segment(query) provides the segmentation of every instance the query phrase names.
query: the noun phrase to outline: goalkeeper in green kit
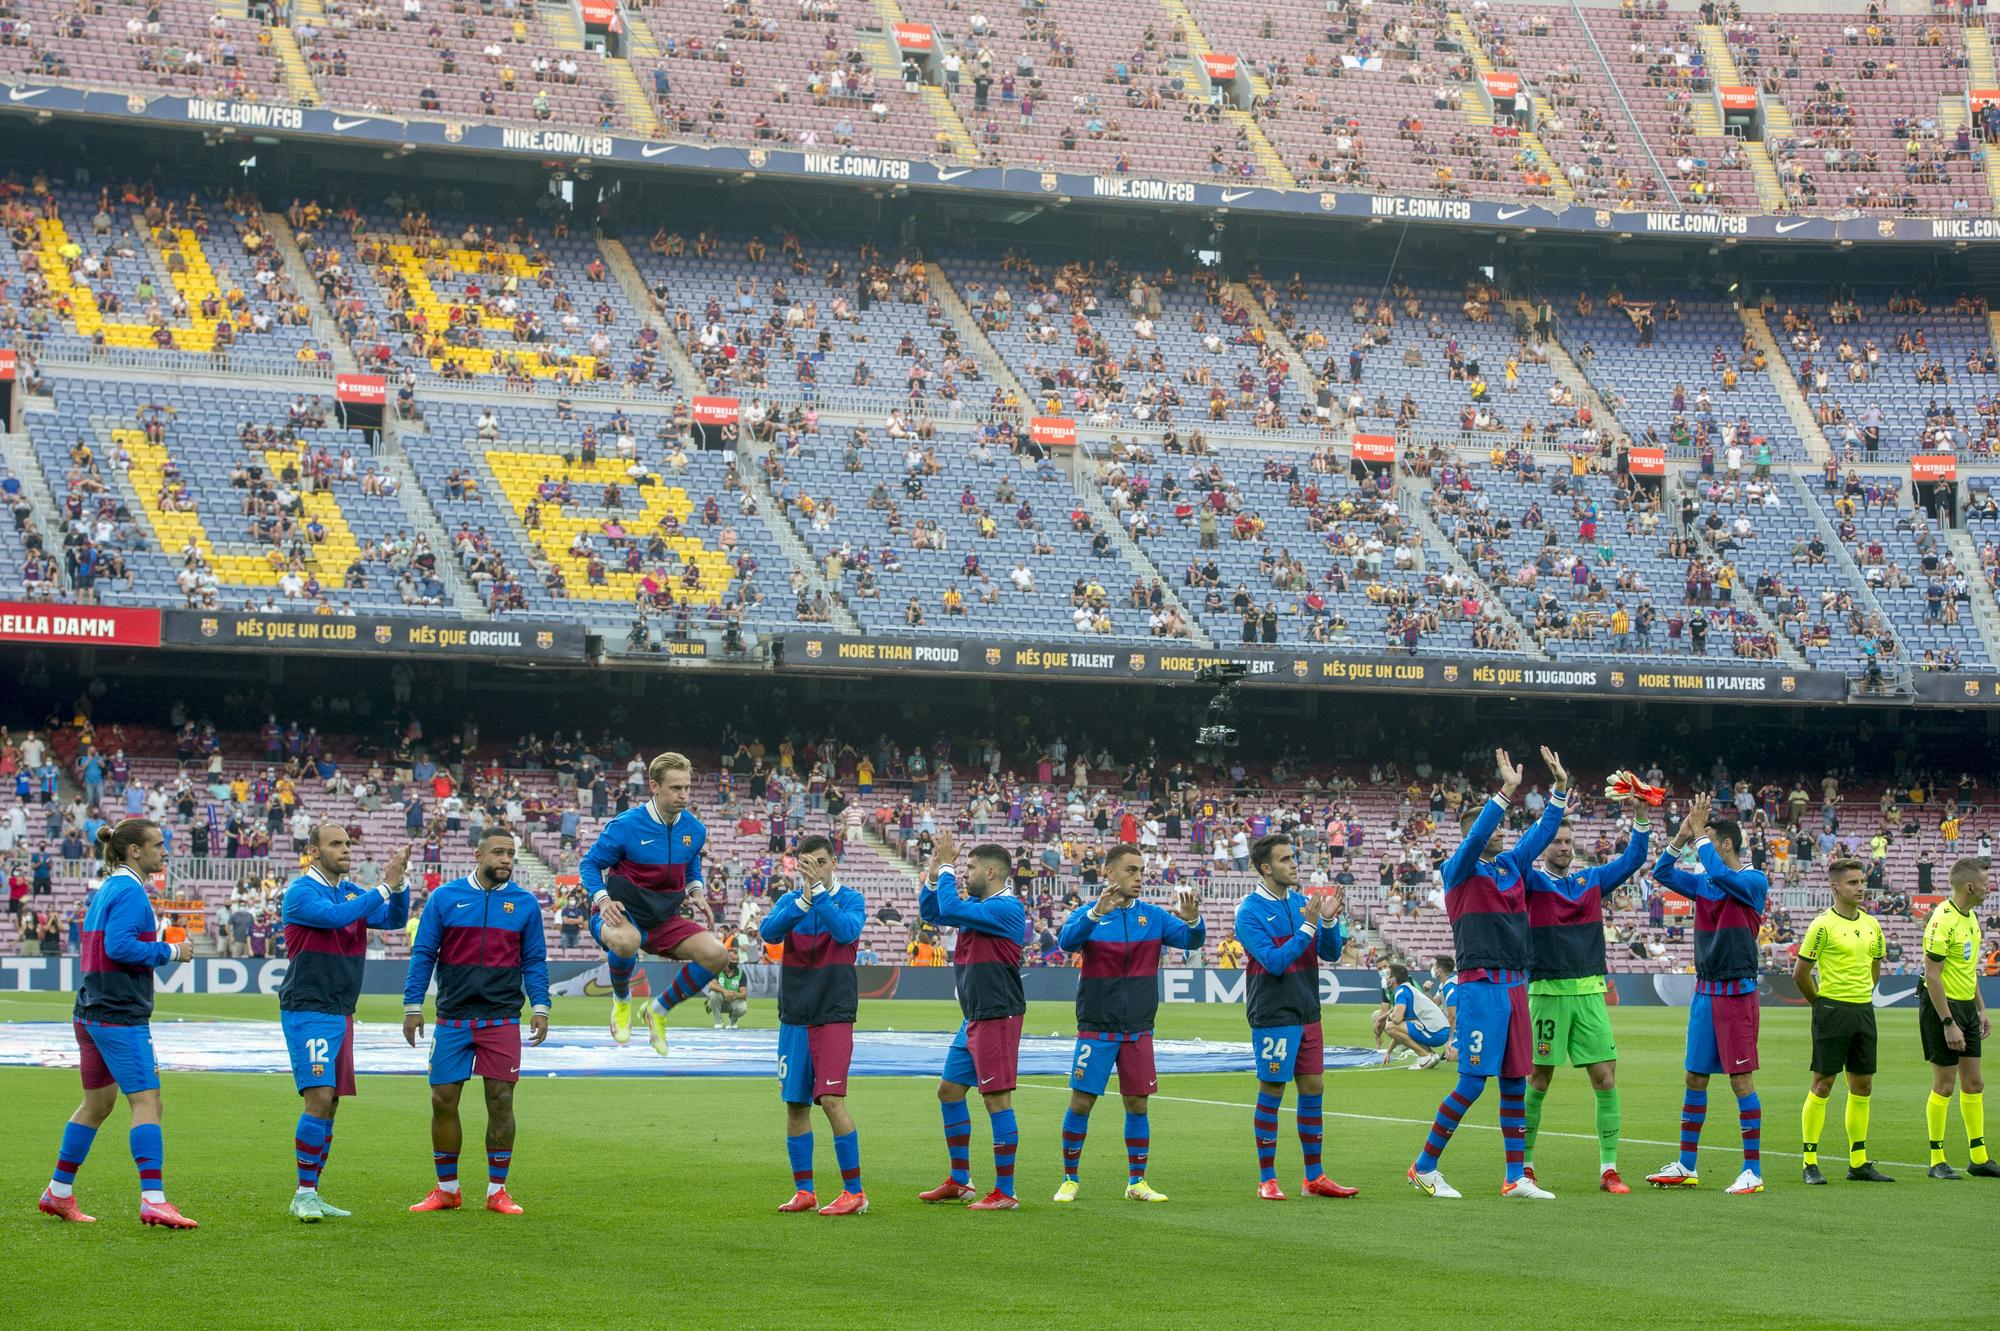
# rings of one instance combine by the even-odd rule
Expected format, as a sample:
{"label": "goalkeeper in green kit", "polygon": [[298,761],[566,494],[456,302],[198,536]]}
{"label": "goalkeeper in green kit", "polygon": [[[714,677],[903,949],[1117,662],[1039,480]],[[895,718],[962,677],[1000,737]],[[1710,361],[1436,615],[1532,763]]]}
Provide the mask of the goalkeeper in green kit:
{"label": "goalkeeper in green kit", "polygon": [[1608,864],[1572,873],[1575,854],[1571,827],[1560,826],[1538,865],[1525,874],[1531,942],[1529,1001],[1533,1040],[1533,1063],[1526,1094],[1526,1173],[1533,1179],[1534,1148],[1544,1101],[1556,1067],[1564,1062],[1585,1069],[1595,1093],[1600,1155],[1600,1189],[1617,1195],[1630,1192],[1615,1168],[1621,1111],[1615,1076],[1617,1052],[1608,1016],[1603,899],[1648,863],[1650,825],[1646,810],[1663,802],[1663,792],[1642,784],[1630,772],[1617,772],[1607,781],[1606,796],[1634,813],[1633,833],[1624,852]]}

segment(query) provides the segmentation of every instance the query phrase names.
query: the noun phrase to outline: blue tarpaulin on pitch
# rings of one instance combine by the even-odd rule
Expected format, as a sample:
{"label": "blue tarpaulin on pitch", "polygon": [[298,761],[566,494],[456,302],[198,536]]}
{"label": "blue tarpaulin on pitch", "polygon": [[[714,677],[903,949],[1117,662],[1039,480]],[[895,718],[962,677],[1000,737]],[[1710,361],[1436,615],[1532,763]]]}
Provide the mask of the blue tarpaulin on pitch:
{"label": "blue tarpaulin on pitch", "polygon": [[[604,1029],[556,1027],[542,1046],[523,1050],[522,1076],[776,1076],[776,1031],[674,1029],[666,1059],[654,1055],[640,1027],[629,1045],[617,1046]],[[163,1070],[256,1073],[290,1072],[289,1059],[276,1022],[156,1022],[152,1029],[157,1061]],[[851,1076],[934,1076],[941,1067],[952,1032],[856,1031]],[[0,1066],[63,1068],[79,1064],[74,1032],[67,1022],[0,1023]],[[1243,1043],[1194,1040],[1156,1040],[1155,1061],[1160,1073],[1249,1073],[1253,1067],[1248,1038]],[[416,1074],[426,1071],[427,1044],[406,1045],[399,1025],[356,1023],[355,1066],[359,1073]],[[1072,1064],[1073,1032],[1022,1038],[1019,1071],[1024,1075],[1067,1075]],[[1380,1061],[1377,1051],[1329,1046],[1325,1054],[1329,1069],[1362,1067]]]}

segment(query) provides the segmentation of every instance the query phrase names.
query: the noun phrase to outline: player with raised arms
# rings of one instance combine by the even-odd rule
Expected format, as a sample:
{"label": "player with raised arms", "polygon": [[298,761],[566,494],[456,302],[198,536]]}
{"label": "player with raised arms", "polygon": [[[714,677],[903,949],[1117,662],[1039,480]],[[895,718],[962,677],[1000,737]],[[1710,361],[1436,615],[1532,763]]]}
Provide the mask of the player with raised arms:
{"label": "player with raised arms", "polygon": [[610,820],[581,859],[578,874],[592,901],[591,936],[605,949],[613,994],[611,1033],[617,1044],[627,1043],[631,1027],[630,980],[641,951],[686,963],[669,987],[648,1003],[645,1013],[652,1049],[662,1057],[667,1056],[666,1014],[679,1003],[704,992],[714,975],[726,967],[728,953],[721,941],[702,924],[680,914],[685,903],[703,892],[702,858],[706,842],[706,827],[690,808],[693,766],[682,754],[665,751],[647,765],[650,799]]}
{"label": "player with raised arms", "polygon": [[[948,1180],[919,1196],[925,1202],[970,1201],[967,1209],[989,1211],[1017,1209],[1014,1174],[1019,1131],[1010,1096],[1017,1083],[1020,1039],[1026,1007],[1020,970],[1027,927],[1027,912],[1011,885],[1012,857],[1004,847],[989,843],[975,846],[969,854],[961,896],[954,838],[948,828],[939,830],[919,896],[919,916],[926,922],[959,930],[953,955],[956,991],[964,1019],[947,1053],[938,1088],[950,1167]],[[969,1171],[970,1112],[964,1102],[976,1085],[988,1111],[993,1139],[995,1187],[976,1202]]]}
{"label": "player with raised arms", "polygon": [[1158,1008],[1160,956],[1164,949],[1198,950],[1206,942],[1198,895],[1188,889],[1177,893],[1173,909],[1140,901],[1145,857],[1136,844],[1118,843],[1105,853],[1103,872],[1107,884],[1097,902],[1076,907],[1060,929],[1057,943],[1064,953],[1081,954],[1082,964],[1075,1005],[1078,1027],[1070,1080],[1071,1096],[1062,1124],[1063,1181],[1053,1199],[1062,1203],[1075,1202],[1080,1188],[1080,1164],[1092,1108],[1116,1070],[1125,1111],[1124,1135],[1128,1158],[1127,1199],[1146,1202],[1168,1201],[1145,1180],[1150,1150],[1149,1099],[1158,1089],[1153,1051],[1153,1029]]}
{"label": "player with raised arms", "polygon": [[410,846],[406,843],[391,854],[380,885],[366,889],[346,879],[351,865],[351,844],[344,826],[326,821],[311,829],[308,868],[289,884],[283,899],[282,915],[289,966],[279,988],[280,1021],[303,1110],[295,1128],[297,1185],[289,1211],[304,1224],[350,1214],[319,1197],[318,1184],[330,1156],[335,1116],[341,1098],[356,1095],[353,1058],[353,1016],[362,987],[369,928],[402,929],[410,914],[410,885],[406,875]]}
{"label": "player with raised arms", "polygon": [[[778,1210],[842,1216],[869,1210],[861,1174],[857,1129],[846,1106],[854,1023],[858,1014],[857,943],[866,922],[866,903],[861,892],[837,881],[831,840],[815,834],[801,839],[796,854],[801,886],[779,898],[759,927],[765,943],[781,943],[778,1058],[781,1097],[787,1111],[787,1144],[796,1193]],[[814,1192],[812,1107],[818,1104],[834,1134],[833,1143],[842,1181],[841,1194],[822,1208]]]}
{"label": "player with raised arms", "polygon": [[421,915],[407,970],[403,1032],[412,1048],[424,1030],[424,997],[435,972],[438,988],[436,1025],[430,1041],[431,1133],[436,1183],[429,1195],[408,1209],[419,1213],[460,1208],[458,1162],[463,1133],[458,1106],[464,1085],[476,1071],[482,1082],[487,1113],[487,1210],[514,1215],[524,1212],[505,1188],[515,1140],[514,1095],[522,1059],[520,1013],[524,993],[531,1005],[531,1047],[547,1039],[550,999],[543,918],[537,897],[512,880],[516,849],[512,831],[495,825],[481,833],[473,871],[438,887],[430,896]]}
{"label": "player with raised arms", "polygon": [[1630,1194],[1616,1167],[1622,1114],[1615,1076],[1617,1055],[1609,1014],[1603,900],[1647,864],[1651,827],[1646,810],[1650,802],[1664,799],[1664,793],[1643,785],[1630,772],[1617,772],[1607,782],[1606,794],[1634,816],[1626,850],[1607,864],[1574,872],[1574,834],[1569,824],[1559,826],[1542,858],[1547,870],[1530,864],[1526,875],[1531,953],[1529,1006],[1535,1052],[1525,1096],[1524,1177],[1535,1181],[1534,1154],[1544,1102],[1557,1067],[1564,1064],[1583,1068],[1594,1092],[1601,1190],[1616,1195]]}
{"label": "player with raised arms", "polygon": [[166,867],[167,852],[161,827],[149,819],[129,818],[98,830],[97,841],[107,876],[89,899],[82,928],[81,977],[73,1012],[73,1027],[79,1051],[84,1098],[65,1126],[54,1172],[38,1203],[39,1211],[69,1222],[92,1223],[96,1218],[81,1211],[72,1189],[98,1131],[123,1092],[130,1107],[129,1148],[141,1181],[140,1220],[144,1225],[180,1230],[199,1227],[166,1199],[163,1186],[162,1099],[150,1028],[157,967],[192,958],[192,942],[169,944],[161,940],[145,882]]}
{"label": "player with raised arms", "polygon": [[1439,1172],[1439,1160],[1464,1115],[1494,1077],[1500,1079],[1500,1119],[1504,1157],[1503,1197],[1546,1200],[1554,1197],[1525,1174],[1525,1084],[1532,1065],[1531,1029],[1525,985],[1531,954],[1526,874],[1553,839],[1564,815],[1570,778],[1557,755],[1545,746],[1540,750],[1552,777],[1552,789],[1541,816],[1505,851],[1502,824],[1523,773],[1504,750],[1494,751],[1501,790],[1461,817],[1463,841],[1442,867],[1447,912],[1453,934],[1457,968],[1456,1013],[1459,1080],[1441,1103],[1422,1152],[1407,1172],[1411,1185],[1430,1197],[1460,1198]]}
{"label": "player with raised arms", "polygon": [[[1770,887],[1765,873],[1743,866],[1743,833],[1733,820],[1710,821],[1711,799],[1706,793],[1695,796],[1689,813],[1653,871],[1655,882],[1693,902],[1696,981],[1687,1030],[1681,1148],[1678,1158],[1647,1178],[1656,1187],[1696,1187],[1699,1140],[1707,1109],[1707,1088],[1711,1075],[1726,1074],[1738,1102],[1744,1168],[1726,1191],[1731,1195],[1755,1195],[1765,1190],[1761,1170],[1761,1103],[1755,1088],[1759,1029],[1757,940]],[[1703,872],[1697,874],[1678,867],[1679,855],[1691,843]]]}

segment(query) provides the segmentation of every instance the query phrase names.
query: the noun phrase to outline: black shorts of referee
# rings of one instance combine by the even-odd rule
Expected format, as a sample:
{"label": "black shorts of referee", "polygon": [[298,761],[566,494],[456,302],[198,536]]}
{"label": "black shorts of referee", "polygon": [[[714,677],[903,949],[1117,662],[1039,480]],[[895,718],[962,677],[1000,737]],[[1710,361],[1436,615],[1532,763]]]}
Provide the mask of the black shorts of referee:
{"label": "black shorts of referee", "polygon": [[1811,1072],[1828,1077],[1842,1072],[1871,1077],[1877,1068],[1877,1031],[1876,1014],[1872,1003],[1843,1002],[1820,997],[1813,1002]]}
{"label": "black shorts of referee", "polygon": [[1955,1066],[1963,1059],[1980,1058],[1982,1045],[1979,1012],[1976,1000],[1948,999],[1948,1008],[1963,1037],[1963,1050],[1949,1048],[1945,1037],[1944,1024],[1937,1014],[1928,994],[1921,990],[1918,995],[1920,1012],[1919,1025],[1925,1061],[1935,1066]]}

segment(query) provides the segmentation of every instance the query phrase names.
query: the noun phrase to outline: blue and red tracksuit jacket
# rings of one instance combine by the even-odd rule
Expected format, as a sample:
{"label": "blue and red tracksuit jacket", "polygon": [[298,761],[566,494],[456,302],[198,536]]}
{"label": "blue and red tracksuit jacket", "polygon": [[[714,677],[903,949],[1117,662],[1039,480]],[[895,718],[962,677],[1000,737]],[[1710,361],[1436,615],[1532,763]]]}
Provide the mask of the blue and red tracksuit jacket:
{"label": "blue and red tracksuit jacket", "polygon": [[920,919],[959,930],[953,956],[957,994],[966,1021],[990,1020],[1025,1015],[1025,995],[1020,971],[1028,927],[1027,909],[1009,887],[979,900],[960,895],[954,867],[944,866],[936,883],[923,885],[918,893]]}
{"label": "blue and red tracksuit jacket", "polygon": [[437,1016],[440,1021],[518,1021],[524,990],[536,1013],[549,1011],[550,997],[543,918],[538,900],[512,880],[489,890],[468,875],[449,881],[432,892],[421,915],[410,958],[404,995],[406,1011],[420,1012],[434,972],[437,980]]}
{"label": "blue and red tracksuit jacket", "polygon": [[352,1016],[362,987],[368,929],[403,929],[409,918],[410,888],[407,880],[385,900],[375,888],[365,888],[346,880],[331,882],[314,866],[288,885],[281,908],[289,966],[279,988],[279,1009]]}
{"label": "blue and red tracksuit jacket", "polygon": [[[683,895],[703,885],[701,861],[706,841],[705,824],[689,810],[682,810],[670,824],[662,820],[650,799],[618,815],[606,824],[579,863],[579,876],[594,905],[605,890],[604,880],[607,873],[621,875],[646,892]],[[663,915],[672,915],[679,910],[680,901],[663,902]]]}
{"label": "blue and red tracksuit jacket", "polygon": [[1075,1006],[1079,1034],[1137,1035],[1154,1029],[1159,997],[1160,956],[1165,948],[1196,950],[1205,943],[1205,923],[1199,920],[1191,925],[1158,903],[1137,901],[1100,916],[1093,915],[1094,902],[1074,908],[1058,933],[1058,946],[1066,953],[1081,954],[1082,965]]}
{"label": "blue and red tracksuit jacket", "polygon": [[760,935],[766,943],[782,943],[778,1004],[781,1024],[803,1026],[854,1023],[858,1013],[858,980],[855,964],[859,938],[866,921],[865,899],[858,890],[838,883],[829,890],[806,899],[803,889],[784,894],[759,926]]}
{"label": "blue and red tracksuit jacket", "polygon": [[148,1023],[154,1007],[154,970],[171,962],[174,948],[158,939],[157,922],[143,882],[132,870],[121,867],[106,878],[90,898],[81,934],[82,977],[73,1009],[74,1021],[103,1025],[140,1026]]}
{"label": "blue and red tracksuit jacket", "polygon": [[1305,894],[1294,889],[1281,899],[1260,886],[1240,902],[1235,917],[1235,936],[1246,952],[1246,1010],[1251,1029],[1309,1025],[1320,1020],[1319,972],[1321,961],[1338,962],[1348,940],[1343,920],[1322,921],[1316,930],[1308,930],[1304,918]]}
{"label": "blue and red tracksuit jacket", "polygon": [[1697,993],[1714,996],[1753,993],[1758,987],[1757,940],[1769,893],[1769,879],[1763,872],[1748,868],[1730,870],[1706,835],[1694,847],[1703,872],[1698,874],[1679,868],[1672,848],[1663,854],[1653,871],[1653,879],[1665,888],[1694,902],[1694,931]]}
{"label": "blue and red tracksuit jacket", "polygon": [[1644,827],[1635,830],[1624,853],[1606,864],[1556,877],[1533,865],[1526,873],[1533,981],[1600,977],[1609,973],[1604,938],[1603,893],[1616,890],[1646,863],[1650,832]]}
{"label": "blue and red tracksuit jacket", "polygon": [[1552,792],[1540,817],[1511,847],[1492,860],[1482,858],[1486,844],[1501,825],[1509,802],[1499,794],[1488,799],[1461,844],[1441,867],[1459,983],[1487,980],[1514,984],[1525,978],[1532,958],[1526,876],[1555,835],[1565,813],[1566,793]]}

